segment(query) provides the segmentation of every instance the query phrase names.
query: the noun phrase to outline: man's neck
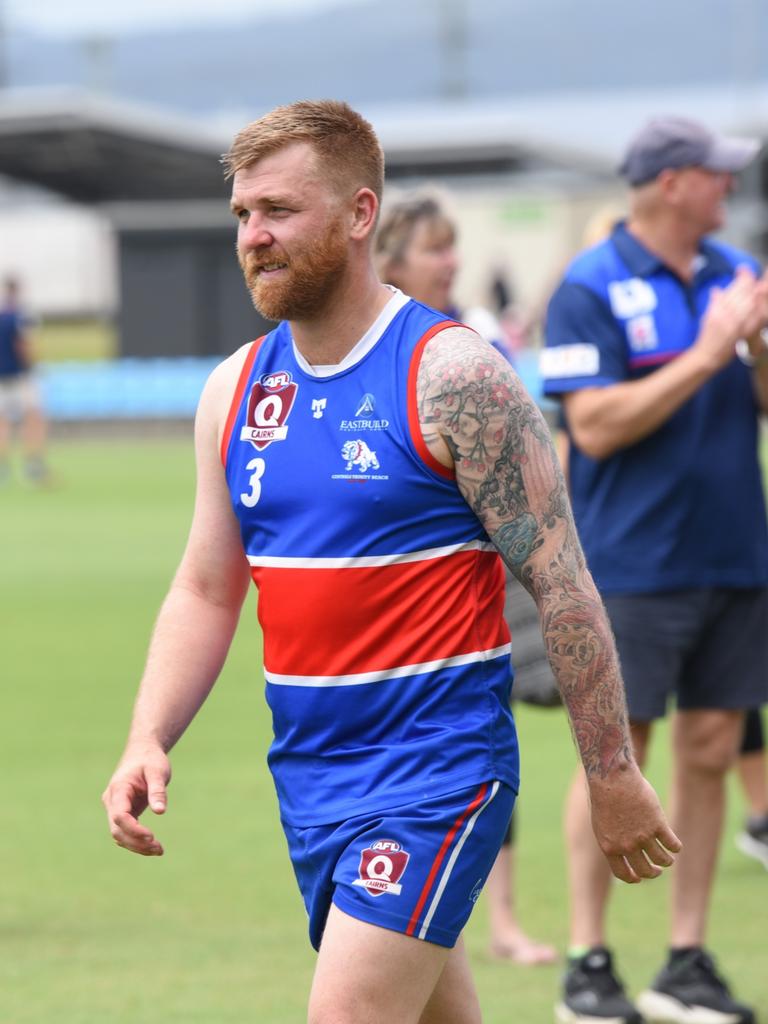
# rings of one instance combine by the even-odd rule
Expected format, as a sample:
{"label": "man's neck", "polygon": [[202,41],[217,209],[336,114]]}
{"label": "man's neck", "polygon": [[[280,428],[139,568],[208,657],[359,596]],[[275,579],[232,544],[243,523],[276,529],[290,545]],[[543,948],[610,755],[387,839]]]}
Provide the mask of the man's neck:
{"label": "man's neck", "polygon": [[695,234],[670,219],[630,216],[626,225],[628,231],[646,248],[656,256],[682,279],[689,282],[695,274],[695,260],[699,252],[701,236]]}
{"label": "man's neck", "polygon": [[341,362],[373,324],[391,297],[393,292],[382,284],[372,270],[363,279],[342,281],[330,299],[326,308],[317,316],[307,320],[291,320],[290,325],[293,338],[298,349],[310,365],[335,365]]}

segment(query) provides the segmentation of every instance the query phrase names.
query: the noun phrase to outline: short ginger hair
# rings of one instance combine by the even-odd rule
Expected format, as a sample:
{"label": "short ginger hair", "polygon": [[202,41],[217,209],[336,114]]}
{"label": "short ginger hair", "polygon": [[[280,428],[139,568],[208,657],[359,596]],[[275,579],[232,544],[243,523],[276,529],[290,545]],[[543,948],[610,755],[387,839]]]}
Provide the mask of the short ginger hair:
{"label": "short ginger hair", "polygon": [[308,143],[317,154],[321,171],[328,177],[340,194],[351,193],[362,187],[372,189],[380,203],[383,190],[384,162],[382,148],[370,123],[343,101],[332,100],[304,100],[276,108],[244,128],[237,134],[229,150],[222,158],[226,179],[265,156],[293,143]]}

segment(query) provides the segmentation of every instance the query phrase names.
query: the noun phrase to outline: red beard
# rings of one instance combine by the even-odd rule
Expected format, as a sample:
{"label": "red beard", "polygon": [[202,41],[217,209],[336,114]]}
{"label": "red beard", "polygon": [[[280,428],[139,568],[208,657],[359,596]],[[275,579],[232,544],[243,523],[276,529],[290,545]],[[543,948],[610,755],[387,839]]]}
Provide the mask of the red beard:
{"label": "red beard", "polygon": [[[238,249],[238,258],[254,305],[260,314],[271,321],[312,319],[318,316],[329,303],[339,281],[343,277],[349,258],[346,238],[338,221],[330,226],[324,237],[307,240],[300,252],[292,257],[275,246],[242,254]],[[261,267],[275,263],[286,265],[278,280],[270,280],[270,276],[259,272]]]}

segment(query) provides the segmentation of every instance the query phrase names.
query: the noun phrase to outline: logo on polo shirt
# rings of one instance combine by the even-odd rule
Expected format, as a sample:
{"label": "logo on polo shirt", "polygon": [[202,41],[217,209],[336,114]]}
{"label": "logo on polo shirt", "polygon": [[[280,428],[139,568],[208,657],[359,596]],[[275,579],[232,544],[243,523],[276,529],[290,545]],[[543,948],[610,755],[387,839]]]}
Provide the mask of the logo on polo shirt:
{"label": "logo on polo shirt", "polygon": [[366,889],[371,896],[377,897],[387,893],[393,895],[400,895],[403,887],[399,883],[406,869],[410,856],[398,842],[387,838],[374,841],[371,846],[362,850],[358,869],[359,877],[352,884]]}
{"label": "logo on polo shirt", "polygon": [[648,282],[640,278],[632,278],[621,281],[613,281],[607,286],[612,313],[618,318],[623,320],[651,312],[657,307],[657,297],[655,292]]}
{"label": "logo on polo shirt", "polygon": [[542,350],[539,363],[540,372],[543,378],[548,379],[589,376],[594,376],[598,374],[600,361],[598,348],[594,344],[576,343],[576,344],[553,346]]}
{"label": "logo on polo shirt", "polygon": [[653,316],[646,314],[629,319],[626,324],[627,335],[630,349],[634,353],[644,353],[658,348],[658,337]]}

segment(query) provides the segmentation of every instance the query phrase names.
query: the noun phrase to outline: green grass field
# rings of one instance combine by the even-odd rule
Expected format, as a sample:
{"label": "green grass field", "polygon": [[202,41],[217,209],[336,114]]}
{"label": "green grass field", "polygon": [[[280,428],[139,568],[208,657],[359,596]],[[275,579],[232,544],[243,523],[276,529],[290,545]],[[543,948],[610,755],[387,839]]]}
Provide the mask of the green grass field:
{"label": "green grass field", "polygon": [[81,320],[44,320],[32,330],[33,347],[36,360],[44,362],[74,361],[97,361],[114,358],[118,353],[118,343],[115,325],[109,320],[92,318]]}
{"label": "green grass field", "polygon": [[[143,860],[113,846],[98,798],[120,752],[151,624],[183,544],[191,508],[194,463],[188,441],[61,441],[52,452],[60,486],[39,492],[17,481],[0,490],[0,606],[3,694],[2,730],[3,782],[0,894],[0,1020],[5,1024],[230,1024],[302,1022],[313,962],[300,902],[285,851],[265,759],[270,732],[263,696],[254,602],[250,598],[225,672],[205,708],[175,752],[169,811],[157,827],[167,852],[160,860]],[[563,946],[566,936],[566,906],[560,822],[562,799],[574,758],[562,713],[521,709],[519,716],[524,760],[518,887],[521,919],[535,935]],[[742,806],[734,793],[713,910],[712,944],[742,998],[757,1005],[768,1022],[765,927],[768,874],[732,847]],[[551,1022],[560,968],[523,969],[492,962],[486,955],[486,914],[482,899],[466,933],[487,1024]],[[611,934],[631,992],[644,986],[659,964],[665,937],[666,881],[619,890],[611,913]],[[665,736],[658,734],[650,775],[657,783],[666,776]]]}

